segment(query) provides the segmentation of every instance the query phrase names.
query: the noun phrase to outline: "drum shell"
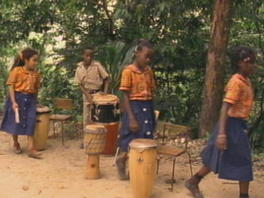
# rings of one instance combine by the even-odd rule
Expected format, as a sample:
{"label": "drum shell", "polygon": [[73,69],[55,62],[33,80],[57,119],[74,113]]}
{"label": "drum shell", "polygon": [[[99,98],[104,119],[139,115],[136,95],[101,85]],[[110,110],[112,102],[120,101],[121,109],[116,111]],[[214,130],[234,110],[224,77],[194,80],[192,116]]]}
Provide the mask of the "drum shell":
{"label": "drum shell", "polygon": [[102,154],[107,155],[114,155],[116,153],[118,137],[119,125],[120,125],[119,122],[115,122],[111,123],[94,123],[97,124],[104,125],[104,128],[105,126],[107,132],[106,133],[106,141],[104,150]]}
{"label": "drum shell", "polygon": [[92,121],[97,122],[103,123],[107,123],[118,122],[120,119],[120,115],[119,104],[103,104],[97,105],[99,104],[94,104],[92,105],[91,114],[92,115],[91,117]]}
{"label": "drum shell", "polygon": [[100,133],[92,132],[90,132],[86,130],[85,129],[84,138],[84,145],[86,154],[91,155],[96,155],[100,154],[104,151],[105,147],[106,137],[106,131],[105,127],[102,133],[102,129]]}
{"label": "drum shell", "polygon": [[[46,147],[46,145],[48,137],[50,116],[50,112],[51,112],[49,108],[45,107],[45,109],[43,111],[41,108],[37,108],[37,113],[35,130],[34,135],[34,145],[36,150],[44,150]],[[39,112],[39,109],[41,109],[41,112]]]}
{"label": "drum shell", "polygon": [[153,186],[154,184],[156,168],[157,151],[157,147],[151,147],[149,148],[142,148],[138,149],[136,148],[132,148],[130,149],[129,158],[129,164],[130,182],[132,187],[133,197],[136,198],[150,198],[152,191]]}

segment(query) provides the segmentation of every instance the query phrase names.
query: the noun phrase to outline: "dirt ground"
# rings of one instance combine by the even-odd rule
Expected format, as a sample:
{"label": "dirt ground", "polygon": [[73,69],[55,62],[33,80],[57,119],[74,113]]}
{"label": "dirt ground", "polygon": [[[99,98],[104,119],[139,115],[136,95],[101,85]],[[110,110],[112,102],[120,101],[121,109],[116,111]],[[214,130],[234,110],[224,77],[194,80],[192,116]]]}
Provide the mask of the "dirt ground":
{"label": "dirt ground", "polygon": [[[101,166],[102,178],[98,180],[84,180],[85,165],[87,156],[85,155],[84,151],[79,148],[81,140],[66,140],[66,146],[62,146],[59,138],[55,139],[49,139],[47,149],[42,152],[44,160],[37,160],[28,158],[25,154],[17,155],[12,152],[11,141],[10,136],[4,133],[0,132],[0,198],[132,198],[132,194],[130,185],[128,181],[119,181],[117,177],[116,169],[113,165],[114,157],[101,156]],[[161,166],[160,172],[155,181],[152,198],[191,198],[190,194],[184,187],[184,180],[188,178],[190,174],[187,164],[183,163],[185,159],[182,156],[178,161],[176,169],[176,182],[173,193],[169,191],[170,185],[165,183],[165,180],[169,178],[171,167],[170,161],[163,162]],[[201,188],[206,198],[237,198],[238,191],[238,186],[236,182],[225,181],[217,179],[215,175],[212,174],[205,178],[203,183],[201,184]],[[255,171],[255,180],[251,185],[251,198],[264,198],[263,172]],[[26,139],[21,136],[20,141],[25,151]],[[195,165],[194,169],[196,170],[200,167]]]}

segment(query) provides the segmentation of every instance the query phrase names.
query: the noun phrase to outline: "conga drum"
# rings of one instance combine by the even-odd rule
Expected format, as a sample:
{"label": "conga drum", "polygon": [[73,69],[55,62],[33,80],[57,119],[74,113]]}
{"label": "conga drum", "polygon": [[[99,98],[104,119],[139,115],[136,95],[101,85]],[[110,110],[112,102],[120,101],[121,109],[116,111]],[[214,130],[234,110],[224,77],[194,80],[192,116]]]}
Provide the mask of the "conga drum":
{"label": "conga drum", "polygon": [[135,139],[129,144],[130,148],[129,157],[129,168],[130,180],[132,187],[133,197],[136,198],[150,198],[152,191],[152,189],[154,184],[156,164],[157,154],[157,145],[156,141],[149,139]]}
{"label": "conga drum", "polygon": [[37,109],[36,125],[34,135],[34,145],[36,150],[44,150],[46,146],[46,144],[48,137],[49,128],[50,114],[51,110],[46,106],[38,106]]}
{"label": "conga drum", "polygon": [[119,124],[120,115],[119,102],[120,104],[119,99],[117,96],[109,94],[94,94],[93,96],[92,115],[92,120],[94,123],[98,123],[104,125],[107,131],[105,148],[103,152],[104,155],[114,155],[116,151],[117,145],[118,134]]}
{"label": "conga drum", "polygon": [[84,132],[84,145],[86,154],[88,154],[87,164],[86,175],[86,179],[96,179],[100,178],[100,170],[99,166],[100,160],[100,154],[104,151],[106,138],[106,130],[104,126],[102,125],[98,125],[90,124],[85,127]]}

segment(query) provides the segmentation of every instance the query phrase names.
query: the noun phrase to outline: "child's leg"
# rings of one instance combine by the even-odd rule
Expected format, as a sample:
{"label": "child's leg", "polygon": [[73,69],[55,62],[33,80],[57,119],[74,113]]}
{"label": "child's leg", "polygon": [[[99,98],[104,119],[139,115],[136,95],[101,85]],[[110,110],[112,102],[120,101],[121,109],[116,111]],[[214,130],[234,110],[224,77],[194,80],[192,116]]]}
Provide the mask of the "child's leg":
{"label": "child's leg", "polygon": [[19,146],[18,137],[18,135],[12,135],[13,140],[14,144],[15,147]]}
{"label": "child's leg", "polygon": [[34,147],[34,143],[33,136],[27,136],[28,138],[28,150],[30,151],[34,151],[35,150]]}
{"label": "child's leg", "polygon": [[241,198],[249,198],[249,194],[248,196],[249,190],[249,182],[244,182],[240,181],[239,183],[240,197]]}
{"label": "child's leg", "polygon": [[128,177],[126,173],[126,164],[128,157],[127,152],[121,151],[120,152],[118,155],[116,162],[118,173],[120,180],[128,180]]}
{"label": "child's leg", "polygon": [[13,139],[14,147],[14,152],[17,154],[21,154],[22,152],[22,150],[18,141],[18,135],[12,135]]}
{"label": "child's leg", "polygon": [[34,141],[33,136],[27,136],[28,138],[28,156],[32,158],[39,159],[41,159],[40,155],[35,149],[34,145]]}
{"label": "child's leg", "polygon": [[190,183],[198,185],[203,178],[211,172],[211,170],[205,166],[203,166],[195,175],[188,180]]}

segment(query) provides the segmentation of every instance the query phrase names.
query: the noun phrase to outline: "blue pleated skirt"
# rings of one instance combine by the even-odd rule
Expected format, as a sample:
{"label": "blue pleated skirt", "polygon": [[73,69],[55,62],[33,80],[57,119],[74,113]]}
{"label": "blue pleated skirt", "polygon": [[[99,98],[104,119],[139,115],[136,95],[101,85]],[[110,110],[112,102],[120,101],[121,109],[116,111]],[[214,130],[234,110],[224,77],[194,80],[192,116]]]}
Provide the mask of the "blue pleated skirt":
{"label": "blue pleated skirt", "polygon": [[228,149],[222,152],[216,148],[215,144],[217,136],[219,131],[219,126],[216,127],[204,150],[202,151],[201,155],[203,163],[206,167],[210,168],[214,173],[218,174],[219,178],[223,179],[241,181],[248,182],[253,180],[253,176],[251,156],[251,150],[247,133],[247,124],[245,120],[237,118],[233,118],[229,117],[227,121],[226,132],[227,130],[228,144]]}
{"label": "blue pleated skirt", "polygon": [[26,94],[18,92],[16,92],[15,95],[16,101],[19,107],[19,111],[20,123],[16,123],[15,120],[15,113],[12,108],[12,103],[9,97],[7,100],[5,106],[5,110],[3,120],[1,126],[1,130],[11,134],[14,135],[25,135],[32,136],[34,135],[36,119],[36,95],[32,94]]}
{"label": "blue pleated skirt", "polygon": [[140,129],[138,132],[131,132],[129,129],[129,118],[127,113],[123,113],[121,120],[121,127],[119,133],[119,140],[118,142],[120,150],[126,152],[128,151],[128,147],[130,142],[134,139],[139,138],[144,138],[153,139],[153,134],[155,127],[155,119],[153,102],[151,101],[130,101],[130,103],[132,110],[139,125]]}

